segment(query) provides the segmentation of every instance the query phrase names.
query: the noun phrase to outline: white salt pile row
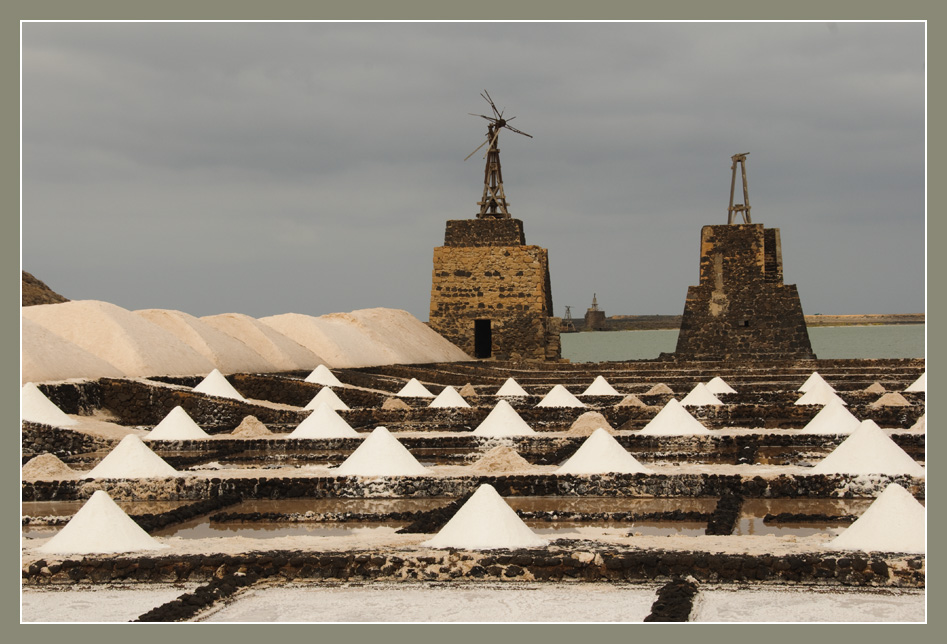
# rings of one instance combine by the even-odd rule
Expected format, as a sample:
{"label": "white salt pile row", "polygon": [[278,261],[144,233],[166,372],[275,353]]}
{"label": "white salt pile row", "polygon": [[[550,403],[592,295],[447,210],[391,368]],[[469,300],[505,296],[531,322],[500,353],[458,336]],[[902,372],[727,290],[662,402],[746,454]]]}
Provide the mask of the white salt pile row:
{"label": "white salt pile row", "polygon": [[506,437],[526,435],[532,435],[536,433],[519,415],[507,401],[501,399],[494,408],[472,433],[476,436],[491,437]]}
{"label": "white salt pile row", "polygon": [[421,543],[422,546],[437,548],[455,548],[480,550],[505,548],[510,549],[547,546],[548,541],[537,535],[522,521],[491,485],[485,484],[480,487],[434,537]]}
{"label": "white salt pile row", "polygon": [[891,552],[924,554],[925,550],[925,508],[906,490],[898,484],[890,484],[860,517],[839,535],[824,545],[828,548],[842,550],[852,550],[868,552]]}
{"label": "white salt pile row", "polygon": [[574,408],[586,407],[586,405],[564,387],[564,386],[556,384],[536,406],[541,407]]}
{"label": "white salt pile row", "polygon": [[556,474],[592,474],[615,473],[652,473],[621,446],[616,439],[603,429],[598,429],[589,436],[572,456],[556,470]]}
{"label": "white salt pile row", "polygon": [[431,473],[384,427],[377,427],[342,464],[335,469],[334,473],[341,475],[366,476],[410,476],[427,475]]}
{"label": "white salt pile row", "polygon": [[21,387],[21,420],[58,427],[76,425],[77,421],[66,414],[48,398],[32,382],[28,382]]}
{"label": "white salt pile row", "polygon": [[664,436],[677,435],[701,435],[712,434],[711,430],[707,429],[682,406],[680,402],[672,398],[639,433],[643,435],[660,435]]}
{"label": "white salt pile row", "polygon": [[856,430],[821,461],[811,468],[813,474],[885,475],[907,475],[925,478],[925,469],[908,454],[871,420],[864,420]]}
{"label": "white salt pile row", "polygon": [[407,312],[390,309],[372,309],[317,317],[294,314],[259,319],[234,313],[197,318],[181,312],[153,309],[133,312],[103,301],[84,300],[25,307],[21,309],[23,381],[44,382],[75,378],[130,377],[207,374],[216,368],[223,373],[310,370],[320,365],[347,367],[464,361],[471,358]]}

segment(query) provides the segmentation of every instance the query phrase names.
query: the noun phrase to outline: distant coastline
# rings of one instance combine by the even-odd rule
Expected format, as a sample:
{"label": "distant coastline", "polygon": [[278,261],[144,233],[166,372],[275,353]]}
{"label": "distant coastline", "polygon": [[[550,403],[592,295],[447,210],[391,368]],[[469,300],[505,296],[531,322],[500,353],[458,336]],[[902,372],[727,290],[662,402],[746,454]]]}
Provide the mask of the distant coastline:
{"label": "distant coastline", "polygon": [[[912,313],[906,314],[811,315],[805,315],[806,325],[812,327],[839,326],[925,324],[925,313]],[[614,315],[606,318],[607,331],[628,330],[646,330],[679,329],[681,322],[682,315]],[[585,330],[585,322],[583,318],[572,319],[577,332]]]}

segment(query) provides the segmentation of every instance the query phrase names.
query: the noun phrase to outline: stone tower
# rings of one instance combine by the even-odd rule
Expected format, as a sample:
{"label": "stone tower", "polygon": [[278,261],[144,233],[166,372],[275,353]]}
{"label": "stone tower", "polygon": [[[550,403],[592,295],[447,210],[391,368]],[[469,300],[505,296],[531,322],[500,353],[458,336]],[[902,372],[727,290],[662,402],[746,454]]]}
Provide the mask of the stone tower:
{"label": "stone tower", "polygon": [[[783,270],[779,229],[765,229],[762,224],[750,223],[745,168],[744,164],[743,180],[746,205],[733,205],[733,183],[731,183],[731,204],[728,212],[731,223],[735,213],[743,214],[745,223],[703,226],[701,233],[700,284],[688,289],[675,356],[688,359],[779,359],[783,358],[814,359],[800,300],[796,286],[783,284]],[[734,157],[733,171],[735,176],[737,162],[745,162],[745,153]]]}
{"label": "stone tower", "polygon": [[600,310],[597,301],[597,294],[593,294],[593,299],[592,304],[585,314],[585,330],[598,331],[607,330],[607,319],[604,311]]}

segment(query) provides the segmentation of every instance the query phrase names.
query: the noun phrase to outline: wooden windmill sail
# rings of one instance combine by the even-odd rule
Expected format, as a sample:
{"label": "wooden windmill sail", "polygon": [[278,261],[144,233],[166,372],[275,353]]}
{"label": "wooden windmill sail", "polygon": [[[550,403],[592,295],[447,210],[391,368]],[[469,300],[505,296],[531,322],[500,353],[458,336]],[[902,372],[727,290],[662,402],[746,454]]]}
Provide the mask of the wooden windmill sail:
{"label": "wooden windmill sail", "polygon": [[484,146],[488,146],[484,156],[486,160],[484,176],[484,185],[482,199],[478,203],[480,210],[476,218],[510,218],[506,197],[504,192],[498,144],[499,131],[504,128],[519,134],[532,138],[532,136],[509,125],[515,117],[504,118],[503,111],[498,110],[486,90],[481,95],[491,106],[493,117],[480,114],[470,114],[486,119],[489,123],[485,141],[465,158],[466,161]]}

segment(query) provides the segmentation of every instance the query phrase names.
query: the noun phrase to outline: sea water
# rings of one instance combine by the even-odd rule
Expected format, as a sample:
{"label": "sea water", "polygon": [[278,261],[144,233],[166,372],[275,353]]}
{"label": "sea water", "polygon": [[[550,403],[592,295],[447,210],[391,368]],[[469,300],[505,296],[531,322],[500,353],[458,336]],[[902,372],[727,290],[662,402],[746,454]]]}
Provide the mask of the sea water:
{"label": "sea water", "polygon": [[[879,325],[824,327],[809,327],[808,332],[813,350],[819,359],[847,358],[856,359],[889,358],[925,358],[925,325],[913,324],[909,325]],[[562,357],[575,362],[595,362],[657,359],[662,352],[671,353],[676,349],[678,330],[649,330],[566,333],[561,335]]]}

